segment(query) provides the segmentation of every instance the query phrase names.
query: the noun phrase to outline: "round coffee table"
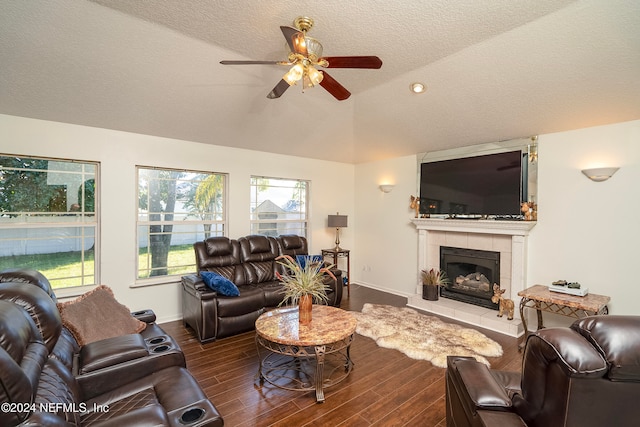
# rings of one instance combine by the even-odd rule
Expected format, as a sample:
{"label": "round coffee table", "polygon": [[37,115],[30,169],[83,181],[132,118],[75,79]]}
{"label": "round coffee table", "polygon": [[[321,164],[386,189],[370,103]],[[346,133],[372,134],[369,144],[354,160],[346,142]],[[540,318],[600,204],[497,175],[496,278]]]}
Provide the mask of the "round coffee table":
{"label": "round coffee table", "polygon": [[[262,314],[256,321],[256,341],[259,361],[259,375],[261,383],[265,380],[274,386],[288,390],[307,391],[315,390],[317,403],[324,402],[324,388],[332,386],[344,380],[352,370],[353,365],[349,352],[357,324],[355,317],[345,310],[325,305],[314,305],[312,311],[312,323],[307,326],[300,325],[297,307],[280,308]],[[261,354],[261,348],[269,350],[264,359]]]}

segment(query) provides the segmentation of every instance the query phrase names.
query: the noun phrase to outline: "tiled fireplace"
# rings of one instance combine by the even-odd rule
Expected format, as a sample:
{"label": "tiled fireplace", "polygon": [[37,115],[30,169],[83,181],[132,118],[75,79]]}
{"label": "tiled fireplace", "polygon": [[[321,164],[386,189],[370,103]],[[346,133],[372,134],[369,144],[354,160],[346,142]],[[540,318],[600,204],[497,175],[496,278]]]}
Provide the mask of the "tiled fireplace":
{"label": "tiled fireplace", "polygon": [[499,285],[506,290],[504,297],[513,299],[516,305],[515,319],[508,321],[506,315],[500,319],[496,310],[442,297],[437,301],[429,301],[422,299],[422,285],[418,277],[415,295],[409,297],[408,306],[500,332],[515,337],[524,333],[517,308],[519,301],[518,292],[525,288],[526,268],[527,235],[536,222],[515,221],[440,219],[428,218],[412,220],[418,231],[418,264],[419,270],[434,268],[440,268],[440,247],[456,248],[495,252],[499,253]]}

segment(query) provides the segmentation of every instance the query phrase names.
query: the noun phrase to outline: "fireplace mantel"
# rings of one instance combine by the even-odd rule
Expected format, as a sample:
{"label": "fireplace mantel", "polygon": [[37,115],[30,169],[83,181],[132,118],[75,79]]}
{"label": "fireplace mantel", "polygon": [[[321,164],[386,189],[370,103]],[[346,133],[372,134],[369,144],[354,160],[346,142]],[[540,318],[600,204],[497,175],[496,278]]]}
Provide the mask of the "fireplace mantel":
{"label": "fireplace mantel", "polygon": [[412,221],[418,230],[447,231],[469,233],[476,233],[526,236],[532,228],[536,225],[536,221],[512,221],[490,220],[453,219],[433,218],[417,218]]}
{"label": "fireplace mantel", "polygon": [[[508,289],[506,295],[518,303],[517,293],[525,288],[527,260],[527,237],[535,225],[536,221],[516,221],[426,218],[418,218],[411,220],[418,232],[418,271],[439,266],[439,248],[441,244],[472,249],[496,250],[501,252],[501,259],[507,263],[506,269],[501,267],[501,273],[508,269],[510,273],[508,277],[501,277],[501,286]],[[410,297],[407,305],[498,331],[513,336],[518,336],[523,333],[522,323],[518,317],[520,313],[515,313],[516,318],[511,321],[496,317],[496,311],[477,307],[473,305],[441,298],[439,302],[433,303],[422,299],[422,285],[418,274],[415,295]],[[490,248],[495,244],[499,248]]]}

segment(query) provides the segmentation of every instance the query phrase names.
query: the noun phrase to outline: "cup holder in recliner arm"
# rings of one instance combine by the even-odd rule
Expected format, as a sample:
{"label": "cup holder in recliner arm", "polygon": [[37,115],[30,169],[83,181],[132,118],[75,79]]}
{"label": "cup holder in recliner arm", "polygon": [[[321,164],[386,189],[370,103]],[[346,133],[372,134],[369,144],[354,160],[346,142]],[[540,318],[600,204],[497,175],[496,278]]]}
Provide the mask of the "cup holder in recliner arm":
{"label": "cup holder in recliner arm", "polygon": [[152,351],[155,353],[159,353],[164,352],[170,349],[171,347],[168,345],[164,344],[153,348]]}
{"label": "cup holder in recliner arm", "polygon": [[166,337],[160,336],[159,336],[147,340],[148,343],[152,345],[160,344],[161,343],[166,341]]}
{"label": "cup holder in recliner arm", "polygon": [[195,407],[186,411],[181,415],[179,419],[180,423],[187,425],[195,422],[201,419],[205,413],[205,409]]}

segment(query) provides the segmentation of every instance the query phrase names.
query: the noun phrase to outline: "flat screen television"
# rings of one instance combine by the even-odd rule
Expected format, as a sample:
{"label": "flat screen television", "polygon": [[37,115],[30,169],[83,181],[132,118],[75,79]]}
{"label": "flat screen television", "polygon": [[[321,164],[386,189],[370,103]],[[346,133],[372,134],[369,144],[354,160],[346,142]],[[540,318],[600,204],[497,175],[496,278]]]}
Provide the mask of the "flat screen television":
{"label": "flat screen television", "polygon": [[499,153],[421,163],[420,178],[420,214],[447,214],[451,216],[470,217],[492,216],[497,217],[517,217],[521,215],[520,206],[522,201],[527,200],[526,183],[527,154],[519,150]]}

